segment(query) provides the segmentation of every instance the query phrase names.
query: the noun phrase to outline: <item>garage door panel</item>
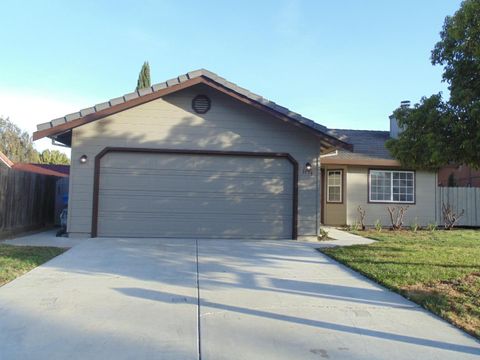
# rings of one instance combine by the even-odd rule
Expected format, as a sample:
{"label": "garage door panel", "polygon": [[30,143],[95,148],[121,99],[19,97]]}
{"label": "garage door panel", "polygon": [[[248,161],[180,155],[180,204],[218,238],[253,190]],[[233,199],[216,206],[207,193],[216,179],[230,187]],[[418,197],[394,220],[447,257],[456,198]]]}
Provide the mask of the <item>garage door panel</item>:
{"label": "garage door panel", "polygon": [[194,200],[223,199],[231,201],[236,201],[252,199],[256,199],[260,201],[276,201],[285,200],[290,201],[292,197],[291,193],[249,192],[248,193],[242,192],[237,193],[233,192],[196,191],[184,191],[180,190],[170,191],[157,191],[154,193],[148,190],[143,191],[137,190],[106,189],[101,191],[104,198],[121,199],[137,199],[144,201],[151,199],[164,199],[168,198],[177,199],[187,198],[191,201]]}
{"label": "garage door panel", "polygon": [[291,174],[291,165],[288,161],[280,160],[276,158],[256,158],[236,156],[215,156],[170,154],[140,153],[108,153],[102,160],[102,168],[106,169],[110,168],[122,170],[128,169],[139,170],[145,169],[150,171],[193,170],[208,172],[216,171],[233,172],[244,172],[253,173],[264,172],[277,173],[282,172],[286,174]]}
{"label": "garage door panel", "polygon": [[[252,198],[246,199],[239,197],[231,197],[207,198],[196,197],[188,198],[189,197],[170,198],[143,199],[136,197],[127,198],[107,197],[103,197],[102,211],[107,212],[115,211],[132,212],[153,212],[160,213],[164,211],[182,211],[191,207],[194,200],[192,213],[203,212],[214,214],[220,214],[227,212],[230,214],[243,214],[250,209],[255,208],[255,214],[267,215],[271,213],[276,214],[286,214],[291,217],[291,203],[288,199],[268,200]],[[148,211],[145,211],[146,201],[148,201]]]}
{"label": "garage door panel", "polygon": [[259,178],[247,179],[239,177],[223,177],[215,175],[211,175],[207,178],[198,176],[171,176],[167,177],[120,175],[111,175],[102,176],[100,183],[100,190],[118,190],[125,191],[140,189],[146,192],[158,191],[159,188],[165,191],[191,191],[202,192],[241,193],[257,193],[255,194],[269,193],[273,194],[284,193],[291,194],[292,190],[290,184],[286,185],[286,183],[291,183],[291,179],[277,177],[267,178]]}
{"label": "garage door panel", "polygon": [[[282,178],[291,175],[291,172],[256,171],[256,172],[233,171],[217,170],[198,170],[170,169],[155,170],[141,169],[136,168],[132,169],[102,168],[103,170],[102,174],[106,176],[107,175],[120,176],[118,175],[137,177],[163,177],[167,178],[176,177],[192,177],[209,179],[224,178],[263,179],[269,179],[273,177],[278,177]],[[129,173],[125,173],[126,169]]]}
{"label": "garage door panel", "polygon": [[229,226],[225,227],[221,221],[213,222],[209,219],[205,219],[204,223],[186,221],[185,218],[177,217],[170,217],[164,224],[160,231],[156,226],[152,226],[152,218],[120,218],[125,227],[118,228],[118,219],[107,218],[99,222],[99,233],[108,232],[109,236],[128,237],[170,237],[193,238],[246,238],[285,239],[290,238],[290,235],[286,235],[283,229],[291,225],[291,219],[287,219],[269,220],[264,222],[258,221],[250,223],[243,220],[233,220],[229,218],[222,219],[229,222]]}
{"label": "garage door panel", "polygon": [[159,221],[164,221],[176,220],[190,223],[194,223],[190,218],[195,215],[195,219],[204,226],[207,226],[204,222],[212,219],[211,214],[215,215],[218,221],[212,221],[211,224],[218,224],[220,227],[223,220],[227,220],[232,223],[236,223],[240,224],[247,223],[267,223],[270,221],[282,221],[290,217],[280,215],[270,214],[260,217],[255,214],[237,214],[233,218],[230,214],[209,212],[205,213],[190,212],[186,211],[180,212],[170,212],[166,211],[161,213],[147,212],[128,213],[126,212],[117,211],[115,212],[103,212],[99,214],[99,219],[126,221],[136,220],[137,221],[148,221],[152,220]]}
{"label": "garage door panel", "polygon": [[241,238],[288,238],[292,234],[293,166],[286,158],[272,158],[186,154],[112,152],[105,155],[100,162],[98,224],[98,236],[184,237]]}

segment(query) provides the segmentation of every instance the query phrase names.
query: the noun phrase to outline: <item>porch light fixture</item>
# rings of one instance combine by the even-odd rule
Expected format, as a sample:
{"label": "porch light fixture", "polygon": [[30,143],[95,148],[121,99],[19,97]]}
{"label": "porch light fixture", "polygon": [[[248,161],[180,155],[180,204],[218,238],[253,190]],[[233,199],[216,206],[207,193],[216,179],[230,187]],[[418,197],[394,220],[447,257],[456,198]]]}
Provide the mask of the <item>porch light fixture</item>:
{"label": "porch light fixture", "polygon": [[87,155],[83,154],[85,155],[82,155],[79,159],[79,160],[81,164],[85,164],[86,163],[88,158]]}
{"label": "porch light fixture", "polygon": [[309,175],[313,175],[313,172],[311,163],[307,162],[304,166],[303,171],[303,173]]}

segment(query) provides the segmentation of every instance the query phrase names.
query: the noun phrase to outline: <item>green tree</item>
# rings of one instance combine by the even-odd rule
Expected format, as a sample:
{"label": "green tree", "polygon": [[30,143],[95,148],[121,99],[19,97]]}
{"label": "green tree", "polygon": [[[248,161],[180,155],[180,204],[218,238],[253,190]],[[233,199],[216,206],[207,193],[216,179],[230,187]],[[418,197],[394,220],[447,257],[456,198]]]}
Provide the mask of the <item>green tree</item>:
{"label": "green tree", "polygon": [[480,0],[465,0],[461,5],[459,10],[452,16],[446,17],[443,28],[440,34],[441,39],[435,46],[432,52],[431,59],[433,65],[440,65],[444,67],[443,80],[449,84],[450,97],[445,101],[440,94],[422,98],[420,102],[412,108],[399,108],[393,113],[399,124],[404,130],[397,139],[392,139],[387,142],[387,146],[391,153],[396,158],[405,166],[415,168],[435,169],[450,163],[465,164],[476,168],[480,168]]}
{"label": "green tree", "polygon": [[137,85],[136,90],[149,87],[151,86],[150,71],[149,62],[145,61],[141,68],[137,82]]}
{"label": "green tree", "polygon": [[0,117],[0,149],[8,158],[14,162],[39,162],[39,154],[34,148],[32,139],[28,132],[22,130],[7,118]]}
{"label": "green tree", "polygon": [[52,164],[69,165],[70,161],[68,157],[63,153],[57,150],[53,150],[45,149],[39,156],[39,162],[42,164]]}

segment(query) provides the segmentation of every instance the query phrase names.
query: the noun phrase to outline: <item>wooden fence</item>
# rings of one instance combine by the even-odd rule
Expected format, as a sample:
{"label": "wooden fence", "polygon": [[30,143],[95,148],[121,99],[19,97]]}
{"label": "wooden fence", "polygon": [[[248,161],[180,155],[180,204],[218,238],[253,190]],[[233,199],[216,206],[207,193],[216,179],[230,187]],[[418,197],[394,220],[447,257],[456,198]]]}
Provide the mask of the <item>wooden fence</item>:
{"label": "wooden fence", "polygon": [[19,233],[48,225],[54,223],[55,197],[55,186],[57,178],[50,176],[43,175],[13,170],[8,168],[0,167],[0,238],[8,237]]}
{"label": "wooden fence", "polygon": [[465,212],[458,222],[458,226],[471,226],[480,227],[480,188],[466,187],[437,187],[437,215],[439,224],[443,224],[442,208],[442,204],[450,204],[456,213],[460,213],[463,209]]}

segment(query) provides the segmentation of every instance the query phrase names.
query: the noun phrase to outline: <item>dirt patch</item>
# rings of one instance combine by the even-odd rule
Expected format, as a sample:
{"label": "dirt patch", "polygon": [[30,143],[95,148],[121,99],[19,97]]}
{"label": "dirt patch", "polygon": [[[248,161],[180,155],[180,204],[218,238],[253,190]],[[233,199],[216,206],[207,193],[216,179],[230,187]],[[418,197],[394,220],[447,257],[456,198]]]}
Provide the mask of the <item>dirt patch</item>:
{"label": "dirt patch", "polygon": [[463,329],[476,337],[480,338],[480,273],[472,273],[460,279],[456,279],[448,281],[441,281],[429,284],[419,284],[401,287],[401,291],[405,296],[432,311],[447,319],[457,326]]}

